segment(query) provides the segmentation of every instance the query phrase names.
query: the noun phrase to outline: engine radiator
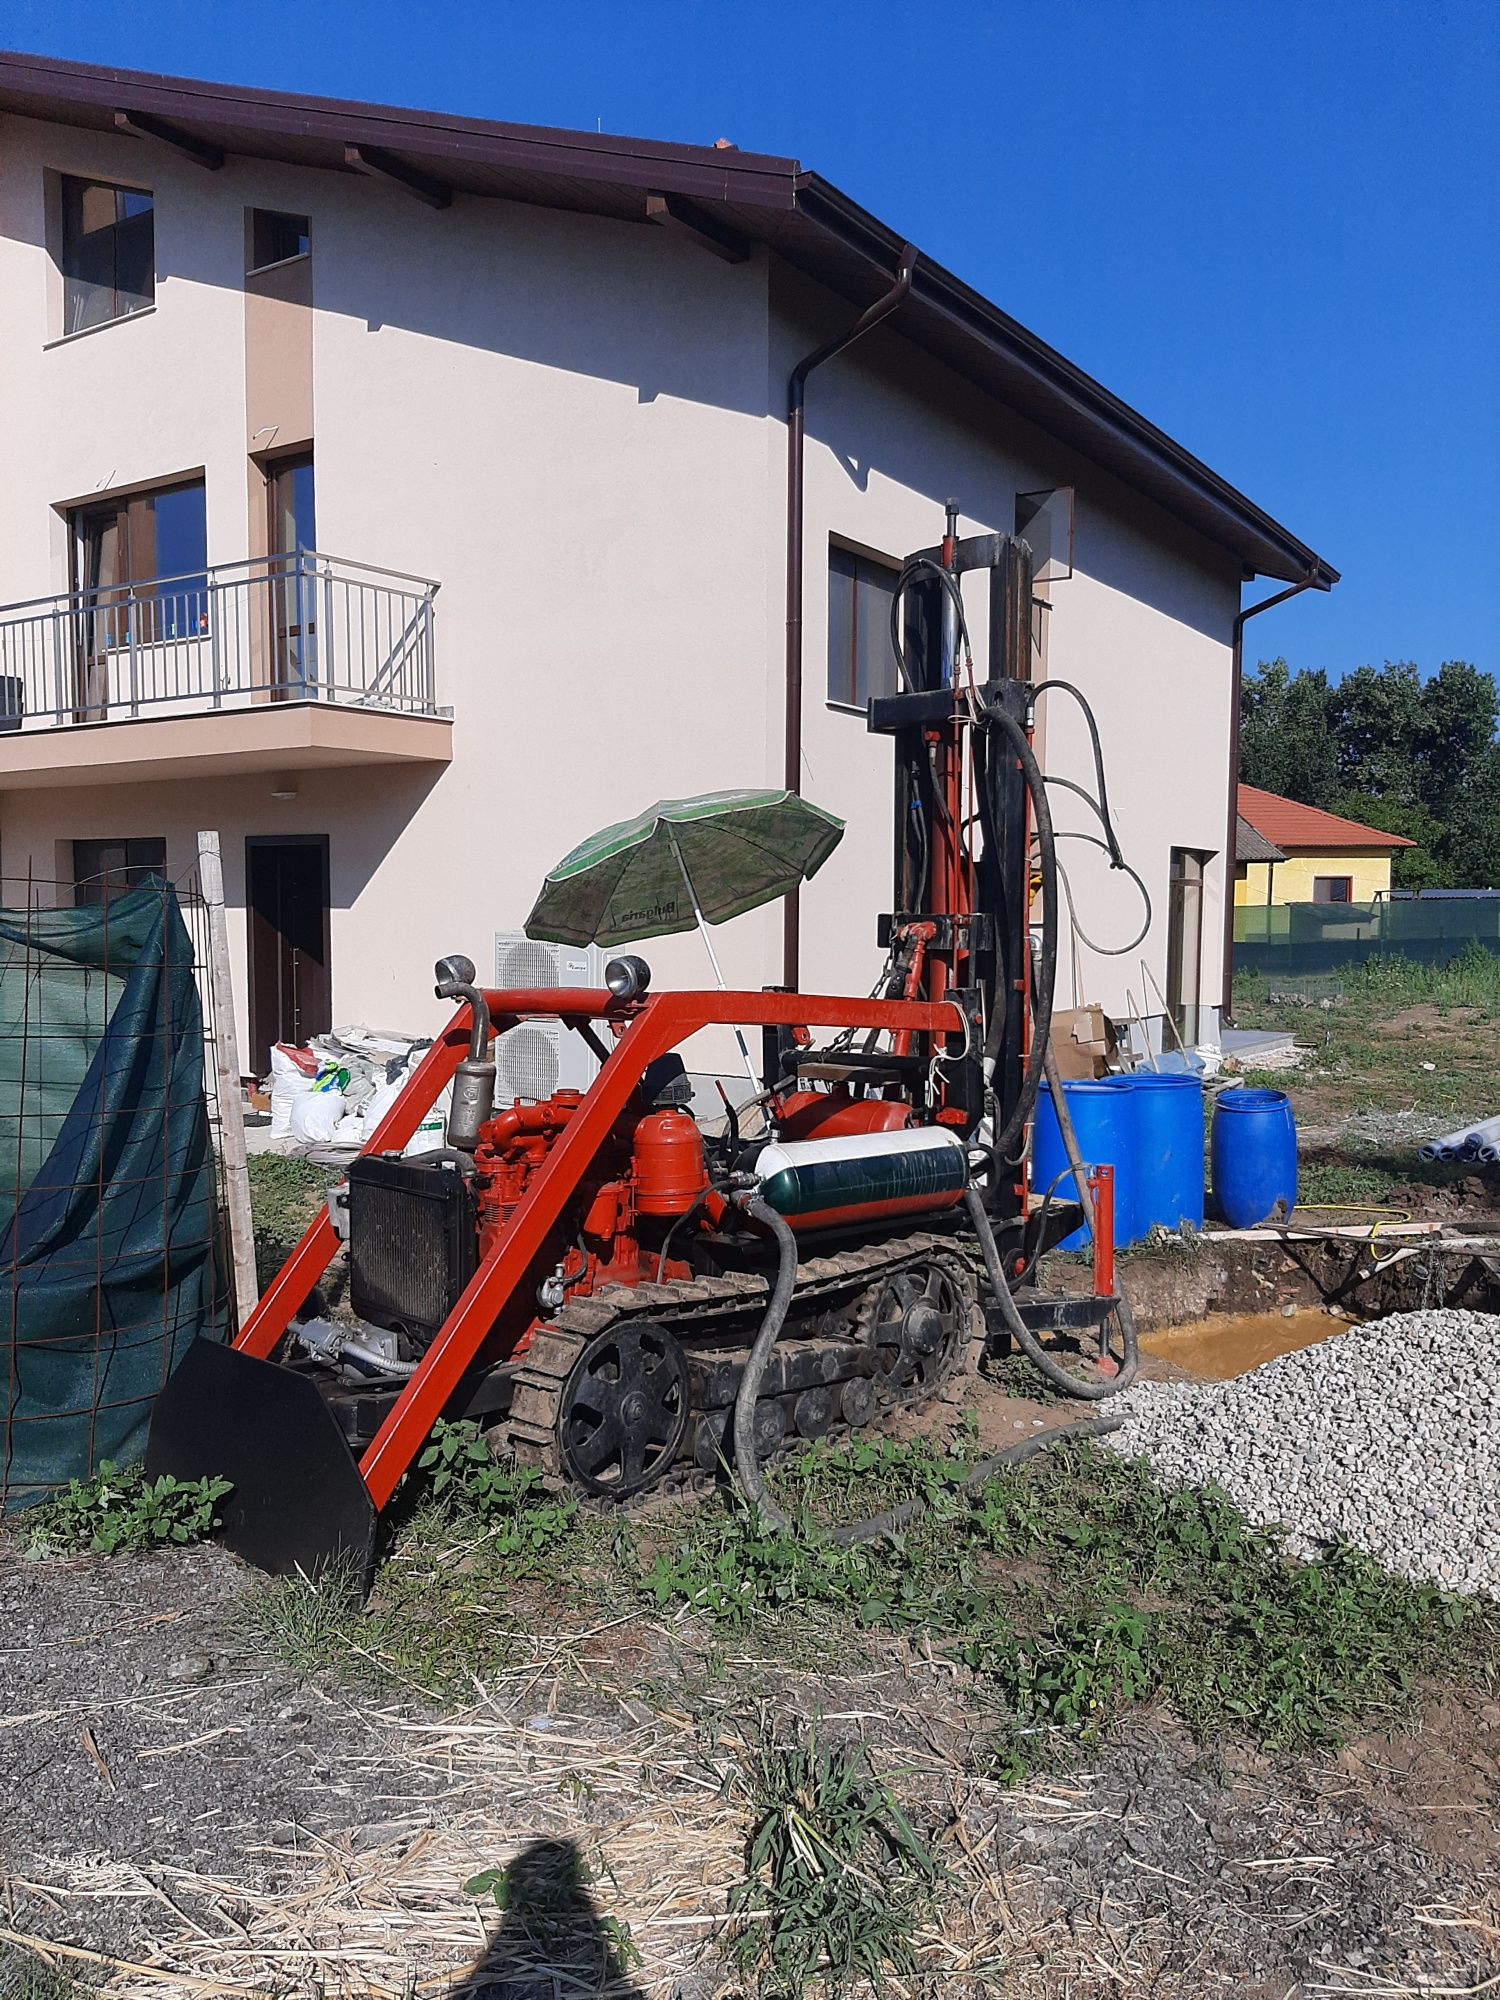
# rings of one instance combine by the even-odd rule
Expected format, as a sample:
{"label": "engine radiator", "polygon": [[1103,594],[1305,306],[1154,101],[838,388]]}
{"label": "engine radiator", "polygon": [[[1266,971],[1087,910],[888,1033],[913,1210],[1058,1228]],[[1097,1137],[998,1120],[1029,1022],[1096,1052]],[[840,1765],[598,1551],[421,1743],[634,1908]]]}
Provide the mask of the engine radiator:
{"label": "engine radiator", "polygon": [[425,1345],[443,1324],[474,1273],[477,1261],[477,1236],[473,1202],[463,1174],[449,1164],[371,1156],[356,1159],[349,1168],[350,1300],[354,1313],[378,1326],[401,1330]]}

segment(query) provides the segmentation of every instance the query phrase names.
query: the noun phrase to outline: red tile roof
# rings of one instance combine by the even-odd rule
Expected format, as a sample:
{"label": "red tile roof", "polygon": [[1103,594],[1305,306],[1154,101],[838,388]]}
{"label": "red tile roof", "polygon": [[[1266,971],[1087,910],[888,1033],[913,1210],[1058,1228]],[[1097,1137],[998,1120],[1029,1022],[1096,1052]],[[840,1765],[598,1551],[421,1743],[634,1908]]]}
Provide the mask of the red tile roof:
{"label": "red tile roof", "polygon": [[1341,850],[1359,848],[1394,850],[1416,844],[1403,836],[1377,829],[1270,793],[1241,783],[1238,787],[1237,811],[1257,832],[1283,849]]}

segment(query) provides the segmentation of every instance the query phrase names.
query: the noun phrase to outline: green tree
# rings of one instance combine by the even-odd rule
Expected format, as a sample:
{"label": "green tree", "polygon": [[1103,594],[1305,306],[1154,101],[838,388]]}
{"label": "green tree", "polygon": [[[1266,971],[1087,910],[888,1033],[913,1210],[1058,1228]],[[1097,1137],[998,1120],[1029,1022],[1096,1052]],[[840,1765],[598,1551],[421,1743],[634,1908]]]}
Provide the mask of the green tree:
{"label": "green tree", "polygon": [[1418,788],[1424,803],[1441,818],[1451,813],[1482,762],[1493,749],[1497,719],[1496,685],[1490,676],[1465,661],[1446,661],[1425,685],[1417,744]]}
{"label": "green tree", "polygon": [[1472,763],[1464,783],[1452,803],[1443,833],[1443,857],[1451,886],[1500,889],[1500,746],[1492,743]]}
{"label": "green tree", "polygon": [[1381,669],[1363,665],[1345,676],[1333,689],[1330,707],[1332,728],[1336,740],[1340,792],[1412,804],[1419,802],[1416,765],[1423,726],[1423,688],[1417,667],[1410,662],[1386,663]]}
{"label": "green tree", "polygon": [[1344,817],[1416,842],[1416,846],[1396,850],[1393,856],[1392,887],[1416,890],[1426,888],[1452,886],[1444,855],[1445,826],[1422,804],[1356,793],[1342,793],[1331,808]]}
{"label": "green tree", "polygon": [[1304,670],[1292,675],[1284,658],[1262,663],[1243,683],[1239,776],[1242,781],[1278,795],[1327,808],[1338,788],[1339,776],[1335,741],[1330,722],[1330,689],[1325,672]]}

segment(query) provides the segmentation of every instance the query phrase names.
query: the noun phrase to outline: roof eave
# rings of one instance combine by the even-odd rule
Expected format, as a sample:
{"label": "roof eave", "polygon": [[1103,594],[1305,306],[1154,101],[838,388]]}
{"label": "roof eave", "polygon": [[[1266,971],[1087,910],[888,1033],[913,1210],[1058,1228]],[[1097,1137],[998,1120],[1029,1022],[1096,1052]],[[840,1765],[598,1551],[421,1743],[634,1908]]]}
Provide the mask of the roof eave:
{"label": "roof eave", "polygon": [[[1340,580],[1340,573],[1180,444],[942,266],[919,256],[912,287],[913,296],[967,326],[1050,393],[1083,427],[1106,431],[1173,486],[1190,490],[1219,525],[1219,532],[1205,531],[1252,564],[1254,573],[1327,591]],[[888,279],[904,245],[897,234],[817,174],[805,171],[798,180],[798,205],[868,259],[873,269]]]}

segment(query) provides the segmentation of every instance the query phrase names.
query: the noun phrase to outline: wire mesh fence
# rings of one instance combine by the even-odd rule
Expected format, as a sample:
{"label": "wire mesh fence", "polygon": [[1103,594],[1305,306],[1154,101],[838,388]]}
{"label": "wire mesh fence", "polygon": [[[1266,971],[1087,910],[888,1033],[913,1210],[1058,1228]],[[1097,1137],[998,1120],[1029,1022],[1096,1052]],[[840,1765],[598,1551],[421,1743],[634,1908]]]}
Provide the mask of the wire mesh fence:
{"label": "wire mesh fence", "polygon": [[174,883],[155,876],[78,905],[73,884],[0,875],[0,1277],[9,1310],[0,1309],[0,1362],[7,1390],[0,1416],[0,1511],[26,1506],[110,1461],[129,1462],[143,1451],[153,1401],[187,1343],[200,1332],[221,1337],[233,1328],[232,1269],[220,1139],[225,1118],[241,1116],[239,1105],[221,1103],[214,1052],[217,1025],[210,965],[210,914],[195,869]]}
{"label": "wire mesh fence", "polygon": [[1383,899],[1370,903],[1298,903],[1268,906],[1241,906],[1235,909],[1235,969],[1283,981],[1338,974],[1378,956],[1399,957],[1419,965],[1445,965],[1474,945],[1500,955],[1500,898],[1489,895],[1424,895],[1420,897]]}

